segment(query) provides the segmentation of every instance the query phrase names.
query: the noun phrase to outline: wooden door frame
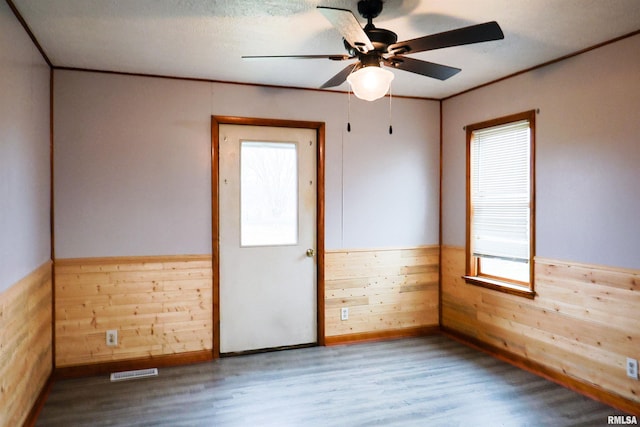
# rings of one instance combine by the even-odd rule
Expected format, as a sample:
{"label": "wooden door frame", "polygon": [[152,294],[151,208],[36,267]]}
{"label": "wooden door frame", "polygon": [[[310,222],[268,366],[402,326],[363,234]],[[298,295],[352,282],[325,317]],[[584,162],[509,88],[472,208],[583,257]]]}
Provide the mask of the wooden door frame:
{"label": "wooden door frame", "polygon": [[317,345],[325,346],[324,303],[324,268],[325,246],[324,238],[325,218],[325,122],[320,122],[226,116],[211,115],[211,170],[212,214],[212,235],[213,303],[213,358],[220,358],[220,233],[219,174],[219,126],[223,124],[312,129],[316,129],[316,179],[317,183],[316,190],[317,194],[316,207],[316,255],[317,321]]}

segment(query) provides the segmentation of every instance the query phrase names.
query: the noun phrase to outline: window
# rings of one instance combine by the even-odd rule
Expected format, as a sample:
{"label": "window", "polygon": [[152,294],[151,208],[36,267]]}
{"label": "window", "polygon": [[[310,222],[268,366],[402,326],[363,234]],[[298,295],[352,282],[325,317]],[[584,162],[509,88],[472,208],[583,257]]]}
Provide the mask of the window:
{"label": "window", "polygon": [[534,212],[534,174],[535,110],[472,125],[466,127],[467,143],[467,269],[465,278],[469,283],[533,298]]}
{"label": "window", "polygon": [[296,143],[243,141],[241,144],[240,159],[241,188],[240,205],[241,218],[240,223],[241,246],[273,246],[298,244],[298,189],[297,148]]}

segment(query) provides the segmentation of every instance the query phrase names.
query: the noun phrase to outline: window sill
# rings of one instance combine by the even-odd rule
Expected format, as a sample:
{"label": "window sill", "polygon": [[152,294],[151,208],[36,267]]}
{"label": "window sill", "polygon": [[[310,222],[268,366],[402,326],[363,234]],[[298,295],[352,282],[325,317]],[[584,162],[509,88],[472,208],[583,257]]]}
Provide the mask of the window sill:
{"label": "window sill", "polygon": [[506,282],[475,276],[462,276],[465,281],[469,284],[486,288],[509,294],[523,297],[531,299],[534,299],[535,293],[533,290]]}

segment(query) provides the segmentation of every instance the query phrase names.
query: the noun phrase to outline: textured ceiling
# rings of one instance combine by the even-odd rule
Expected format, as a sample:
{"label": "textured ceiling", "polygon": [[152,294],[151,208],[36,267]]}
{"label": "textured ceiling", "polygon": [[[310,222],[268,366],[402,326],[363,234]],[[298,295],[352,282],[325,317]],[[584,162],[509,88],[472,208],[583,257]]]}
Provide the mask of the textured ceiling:
{"label": "textured ceiling", "polygon": [[[302,60],[242,60],[241,55],[345,54],[340,35],[316,9],[318,5],[352,9],[363,26],[365,22],[357,13],[357,1],[333,0],[74,0],[12,0],[54,66],[309,88],[317,88],[348,64],[324,59]],[[505,35],[503,40],[437,50],[411,55],[416,58],[461,68],[462,72],[444,82],[398,70],[392,88],[395,95],[442,98],[635,31],[640,30],[640,0],[387,0],[380,16],[374,20],[375,26],[392,30],[403,40],[493,20],[499,23]],[[333,90],[347,90],[347,83]]]}

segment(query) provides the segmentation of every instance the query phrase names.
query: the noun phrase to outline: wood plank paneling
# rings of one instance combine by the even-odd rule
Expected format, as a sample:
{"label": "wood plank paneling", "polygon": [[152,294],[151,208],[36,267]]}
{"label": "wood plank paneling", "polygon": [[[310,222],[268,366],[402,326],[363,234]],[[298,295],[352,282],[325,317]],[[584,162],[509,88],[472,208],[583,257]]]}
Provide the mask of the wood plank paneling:
{"label": "wood plank paneling", "polygon": [[640,271],[619,269],[535,258],[536,298],[531,300],[466,284],[462,278],[465,271],[465,248],[444,246],[442,252],[443,281],[442,286],[442,326],[505,351],[534,361],[569,376],[594,385],[640,405],[640,382],[627,378],[625,369],[626,357],[640,358]]}
{"label": "wood plank paneling", "polygon": [[[98,258],[56,260],[55,277],[55,295],[56,367],[65,367],[200,351],[212,349],[212,261],[210,255],[197,256],[173,256]],[[118,346],[110,347],[106,345],[105,334],[108,329],[118,329]]]}
{"label": "wood plank paneling", "polygon": [[[401,249],[361,250],[350,250],[328,251],[325,257],[325,319],[326,335],[329,342],[335,342],[328,337],[370,337],[378,333],[382,338],[390,331],[410,330],[415,331],[421,328],[438,325],[438,292],[439,250],[437,246]],[[349,319],[342,322],[340,314],[342,307],[349,307]]]}
{"label": "wood plank paneling", "polygon": [[48,261],[0,295],[0,426],[17,426],[22,425],[47,382],[52,370],[52,263]]}

